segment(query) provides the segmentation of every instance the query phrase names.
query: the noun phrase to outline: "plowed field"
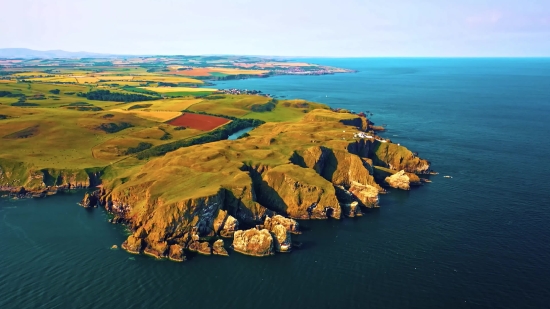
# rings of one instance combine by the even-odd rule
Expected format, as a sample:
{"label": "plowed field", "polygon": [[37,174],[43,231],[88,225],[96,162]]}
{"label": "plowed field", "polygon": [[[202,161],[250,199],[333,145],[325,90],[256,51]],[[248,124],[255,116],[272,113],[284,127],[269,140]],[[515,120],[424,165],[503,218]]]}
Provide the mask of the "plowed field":
{"label": "plowed field", "polygon": [[205,131],[209,131],[214,129],[230,121],[229,119],[218,117],[206,115],[196,114],[190,113],[186,113],[181,116],[177,117],[167,123],[175,126],[186,127],[200,130]]}

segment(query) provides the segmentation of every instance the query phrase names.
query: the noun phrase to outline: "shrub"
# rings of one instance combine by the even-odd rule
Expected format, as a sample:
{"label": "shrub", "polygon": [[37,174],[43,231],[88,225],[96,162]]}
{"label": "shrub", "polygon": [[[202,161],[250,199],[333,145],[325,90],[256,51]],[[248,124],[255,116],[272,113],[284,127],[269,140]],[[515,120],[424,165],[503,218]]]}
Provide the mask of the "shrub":
{"label": "shrub", "polygon": [[151,143],[141,142],[135,147],[129,147],[125,153],[127,155],[137,153],[148,149],[152,147],[153,146]]}

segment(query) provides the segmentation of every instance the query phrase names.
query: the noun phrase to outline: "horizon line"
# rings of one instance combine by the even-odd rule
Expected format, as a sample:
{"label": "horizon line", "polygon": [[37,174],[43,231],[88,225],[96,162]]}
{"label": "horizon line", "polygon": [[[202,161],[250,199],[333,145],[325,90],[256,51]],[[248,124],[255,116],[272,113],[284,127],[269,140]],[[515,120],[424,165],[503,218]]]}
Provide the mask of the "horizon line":
{"label": "horizon line", "polygon": [[[73,57],[76,58],[101,58],[101,56],[114,56],[129,57],[127,56],[140,57],[167,56],[236,56],[259,57],[270,57],[293,58],[323,58],[332,59],[336,58],[340,59],[353,58],[436,58],[517,58],[539,58],[550,58],[550,55],[526,55],[522,56],[504,55],[391,55],[393,56],[384,55],[339,56],[339,55],[332,56],[322,55],[292,55],[258,54],[206,53],[193,54],[167,53],[134,54],[116,53],[91,52],[87,51],[72,51],[60,49],[38,50],[22,47],[9,47],[5,48],[0,48],[0,50],[21,49],[38,52],[62,52],[78,54],[79,53],[95,54],[90,57]],[[71,58],[69,57],[12,57],[6,58],[0,56],[0,59],[41,59],[45,58],[56,59]]]}

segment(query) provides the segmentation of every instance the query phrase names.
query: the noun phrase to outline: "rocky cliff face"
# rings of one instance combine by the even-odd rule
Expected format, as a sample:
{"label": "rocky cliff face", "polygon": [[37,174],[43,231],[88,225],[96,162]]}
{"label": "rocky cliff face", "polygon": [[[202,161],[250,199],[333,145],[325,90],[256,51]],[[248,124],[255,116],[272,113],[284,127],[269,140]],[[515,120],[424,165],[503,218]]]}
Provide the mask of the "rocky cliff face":
{"label": "rocky cliff face", "polygon": [[26,195],[37,197],[54,194],[58,191],[80,188],[86,188],[100,184],[100,178],[102,173],[102,169],[84,169],[80,170],[74,169],[40,169],[28,163],[13,161],[0,158],[0,191],[11,191],[22,188]]}
{"label": "rocky cliff face", "polygon": [[[355,133],[367,125],[368,121],[359,116],[325,111],[319,113],[311,112],[311,119],[296,123],[268,123],[252,131],[249,137],[234,141],[222,141],[179,149],[127,171],[123,170],[110,179],[106,179],[104,187],[84,200],[83,205],[99,204],[115,215],[116,222],[127,222],[133,232],[121,247],[133,253],[145,253],[158,258],[166,257],[178,261],[185,260],[185,250],[207,255],[214,254],[225,255],[222,238],[233,238],[233,250],[258,257],[291,250],[291,233],[299,233],[298,223],[292,219],[340,219],[343,214],[350,217],[362,216],[361,207],[378,207],[378,194],[384,191],[374,177],[377,164],[388,168],[401,167],[423,173],[430,163],[417,157],[402,146],[383,146],[372,138],[358,138]],[[245,231],[242,227],[258,226]]]}
{"label": "rocky cliff face", "polygon": [[281,225],[287,229],[290,233],[295,234],[301,234],[300,230],[299,229],[299,224],[294,219],[286,218],[280,215],[276,215],[273,217],[266,217],[266,218],[263,225],[266,229],[271,230],[273,226],[277,225]]}
{"label": "rocky cliff face", "polygon": [[310,169],[305,169],[289,164],[275,167],[267,172],[263,177],[263,184],[259,201],[271,206],[270,208],[279,213],[298,219],[324,219],[328,217],[340,218],[341,211],[339,203],[336,197],[334,187],[319,175]]}
{"label": "rocky cliff face", "polygon": [[418,174],[428,174],[430,170],[430,162],[429,162],[418,157],[405,147],[391,143],[386,143],[375,141],[371,151],[370,156],[373,160],[375,165],[385,167],[396,171],[403,170],[406,172]]}

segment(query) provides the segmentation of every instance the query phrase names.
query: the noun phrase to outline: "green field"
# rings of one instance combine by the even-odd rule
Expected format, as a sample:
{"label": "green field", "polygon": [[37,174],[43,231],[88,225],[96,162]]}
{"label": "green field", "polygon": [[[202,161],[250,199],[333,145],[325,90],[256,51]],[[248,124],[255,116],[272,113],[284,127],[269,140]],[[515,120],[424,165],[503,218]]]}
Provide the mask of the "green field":
{"label": "green field", "polygon": [[[0,66],[0,161],[5,162],[18,162],[37,170],[57,168],[80,170],[109,167],[115,164],[129,166],[144,164],[134,157],[147,148],[156,149],[164,145],[189,145],[223,138],[218,129],[210,132],[172,126],[166,123],[186,111],[210,114],[233,119],[257,119],[266,122],[299,122],[310,110],[327,107],[315,103],[292,100],[277,101],[271,98],[257,95],[221,95],[216,88],[198,88],[192,85],[204,84],[203,80],[168,73],[181,67],[195,66],[199,70],[209,66],[213,77],[221,77],[231,72],[240,72],[243,68],[233,67],[225,60],[198,62],[193,58],[176,58],[162,60],[145,58],[127,59],[76,59],[30,60],[17,62],[17,67]],[[176,62],[181,60],[181,65],[170,65],[170,70],[162,61]]]}

